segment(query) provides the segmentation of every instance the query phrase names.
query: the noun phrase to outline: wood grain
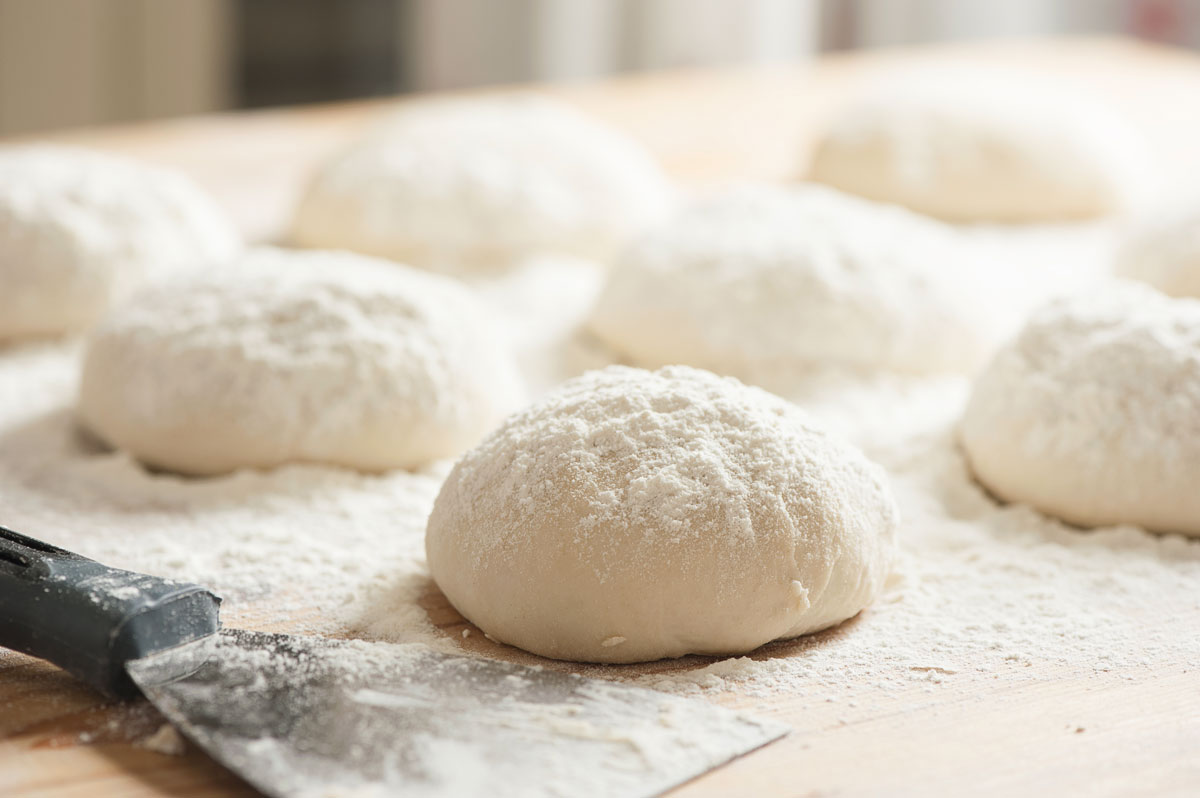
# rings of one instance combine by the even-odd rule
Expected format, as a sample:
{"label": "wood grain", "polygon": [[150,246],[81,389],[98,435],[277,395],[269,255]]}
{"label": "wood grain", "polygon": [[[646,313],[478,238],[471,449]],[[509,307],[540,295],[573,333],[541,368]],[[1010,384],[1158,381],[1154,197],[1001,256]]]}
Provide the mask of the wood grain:
{"label": "wood grain", "polygon": [[[1195,795],[1200,786],[1200,680],[1192,663],[1162,662],[1110,673],[1066,671],[1046,663],[1015,674],[947,673],[948,689],[872,693],[864,684],[859,707],[815,702],[803,696],[782,696],[769,711],[796,729],[788,738],[678,789],[678,796],[959,795]],[[1200,57],[1111,39],[1002,43],[831,56],[810,64],[651,75],[592,84],[549,87],[545,89],[631,132],[659,155],[673,174],[691,188],[730,178],[784,179],[798,174],[817,129],[857,82],[886,70],[917,63],[999,63],[1041,69],[1089,84],[1112,99],[1143,132],[1177,179],[1196,182],[1200,164]],[[146,703],[110,704],[49,666],[10,652],[0,652],[0,796],[238,796],[252,793],[194,748],[177,757],[134,746],[161,721]],[[284,237],[289,209],[313,164],[367,124],[386,102],[269,111],[61,134],[54,140],[132,154],[184,170],[213,192],[251,236],[264,241]],[[1200,634],[1200,608],[1144,620],[1147,634]],[[448,635],[470,628],[431,583],[420,603]],[[515,661],[546,661],[492,643],[475,630],[464,644]],[[638,666],[640,671],[675,671],[703,666],[707,659],[689,659]],[[767,646],[755,658],[801,656],[795,643]],[[234,620],[255,626],[253,611],[242,611]],[[853,622],[825,635],[853,634]],[[751,699],[734,695],[727,702],[745,706]]]}

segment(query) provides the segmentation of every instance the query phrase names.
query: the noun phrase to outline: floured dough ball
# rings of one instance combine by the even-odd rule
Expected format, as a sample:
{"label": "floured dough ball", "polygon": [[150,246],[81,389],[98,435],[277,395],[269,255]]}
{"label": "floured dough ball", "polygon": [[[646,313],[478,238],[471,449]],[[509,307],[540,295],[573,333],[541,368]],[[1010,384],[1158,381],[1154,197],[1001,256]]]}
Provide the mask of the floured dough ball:
{"label": "floured dough ball", "polygon": [[1174,210],[1166,211],[1143,222],[1120,248],[1116,264],[1116,272],[1122,276],[1147,282],[1169,295],[1179,297],[1200,297],[1200,201],[1194,201]]}
{"label": "floured dough ball", "polygon": [[245,467],[268,468],[291,462],[326,463],[370,471],[410,467],[457,454],[474,443],[515,405],[517,390],[511,357],[497,346],[476,301],[454,281],[384,261],[343,253],[259,250],[233,264],[147,290],[120,307],[92,332],[85,352],[79,409],[84,424],[102,439],[153,466],[188,474],[217,474]]}
{"label": "floured dough ball", "polygon": [[867,198],[904,205],[916,211],[955,222],[1031,222],[1082,219],[1125,210],[1141,192],[1144,152],[1123,120],[1077,90],[1048,83],[1044,77],[987,70],[919,71],[894,76],[874,86],[837,116],[817,144],[808,178]]}
{"label": "floured dough ball", "polygon": [[917,373],[969,371],[987,356],[992,333],[985,314],[986,299],[959,253],[952,229],[899,209],[878,205],[815,186],[780,187],[746,186],[695,205],[636,241],[615,267],[589,322],[593,332],[642,367],[684,363],[776,388],[783,376],[818,364]]}
{"label": "floured dough ball", "polygon": [[758,389],[685,366],[652,372],[615,366],[571,380],[514,416],[457,463],[436,500],[426,532],[427,561],[437,583],[458,611],[493,638],[551,658],[601,662],[633,662],[693,654],[741,654],[771,641],[822,630],[857,614],[881,592],[893,557],[898,516],[884,472],[851,446],[826,434],[793,405]]}
{"label": "floured dough ball", "polygon": [[216,205],[182,176],[112,156],[63,148],[38,147],[9,150],[0,155],[0,339],[61,333],[90,326],[109,306],[146,280],[194,263],[231,257],[240,247],[238,236]]}
{"label": "floured dough ball", "polygon": [[978,480],[999,498],[1027,504],[1072,523],[1089,526],[1128,523],[1155,530],[1200,535],[1200,301],[1167,298],[1152,289],[1131,283],[1118,283],[1097,293],[1053,301],[1034,314],[1018,337],[998,354],[976,383],[961,425],[961,441]]}
{"label": "floured dough ball", "polygon": [[635,231],[662,216],[672,195],[663,171],[644,148],[625,135],[548,100],[526,96],[506,99],[449,101],[417,106],[396,114],[366,138],[328,162],[314,177],[295,214],[292,238],[301,246],[346,249],[388,257],[428,268],[451,269],[506,266],[518,257],[548,251],[602,258]]}

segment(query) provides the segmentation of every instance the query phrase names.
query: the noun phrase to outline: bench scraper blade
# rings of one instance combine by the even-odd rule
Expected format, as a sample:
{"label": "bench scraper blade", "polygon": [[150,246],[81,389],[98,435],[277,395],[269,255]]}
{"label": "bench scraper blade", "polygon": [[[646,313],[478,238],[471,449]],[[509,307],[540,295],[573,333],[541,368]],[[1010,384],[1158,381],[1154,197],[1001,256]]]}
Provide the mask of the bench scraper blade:
{"label": "bench scraper blade", "polygon": [[653,796],[784,735],[788,727],[695,700],[539,668],[439,653],[419,644],[389,645],[228,630],[127,664],[127,671],[146,696],[191,740],[254,786],[269,796],[506,796],[539,797]]}

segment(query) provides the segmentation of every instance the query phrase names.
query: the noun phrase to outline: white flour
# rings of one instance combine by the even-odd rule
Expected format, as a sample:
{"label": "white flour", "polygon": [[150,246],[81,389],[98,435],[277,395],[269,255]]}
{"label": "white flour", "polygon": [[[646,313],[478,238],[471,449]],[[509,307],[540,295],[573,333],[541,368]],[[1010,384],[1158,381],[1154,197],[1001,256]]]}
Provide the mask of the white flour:
{"label": "white flour", "polygon": [[[969,697],[998,682],[1043,678],[1047,672],[1116,679],[1200,659],[1200,637],[1173,631],[1171,618],[1200,611],[1200,544],[1129,528],[1077,531],[1020,506],[999,507],[971,482],[952,436],[968,387],[966,379],[917,380],[884,377],[863,381],[829,379],[812,387],[808,409],[854,437],[890,473],[901,512],[902,562],[884,597],[855,620],[814,637],[768,646],[747,658],[719,661],[697,658],[639,666],[580,666],[539,661],[604,678],[636,680],[668,691],[701,692],[770,712],[785,694],[815,707],[834,702],[847,722],[888,708],[898,696],[930,691]],[[5,524],[113,565],[204,582],[225,595],[226,624],[428,644],[441,650],[493,653],[528,663],[537,659],[471,634],[431,587],[422,556],[424,522],[448,463],[421,471],[368,476],[332,468],[300,466],[200,480],[148,473],[124,455],[98,451],[76,437],[71,418],[78,364],[78,346],[65,342],[0,349],[0,500]],[[526,272],[487,286],[484,295],[523,320],[517,338],[548,379],[551,363],[566,364],[563,372],[593,365],[598,351],[570,335],[570,314],[586,312],[586,287],[595,274],[582,267],[573,272],[580,288],[560,304],[568,279],[544,284]],[[1006,242],[987,230],[977,234],[995,260],[1048,287],[1086,280],[1100,267],[1076,270],[1106,233],[1083,230],[1058,234],[1041,231]],[[543,309],[556,349],[535,354],[535,308]],[[1044,251],[1042,259],[1010,255]]]}

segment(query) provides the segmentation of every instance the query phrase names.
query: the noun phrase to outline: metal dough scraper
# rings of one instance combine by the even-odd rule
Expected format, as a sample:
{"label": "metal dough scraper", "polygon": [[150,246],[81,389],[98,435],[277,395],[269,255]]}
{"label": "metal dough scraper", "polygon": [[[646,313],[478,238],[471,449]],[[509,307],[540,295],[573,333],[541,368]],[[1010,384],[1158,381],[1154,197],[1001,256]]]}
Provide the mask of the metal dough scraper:
{"label": "metal dough scraper", "polygon": [[118,570],[0,527],[0,645],[52,661],[111,697],[146,696],[178,730],[251,785],[269,796],[323,796],[653,796],[784,735],[788,728],[700,701],[544,669],[438,652],[419,644],[391,645],[219,629],[219,598],[201,586]]}

